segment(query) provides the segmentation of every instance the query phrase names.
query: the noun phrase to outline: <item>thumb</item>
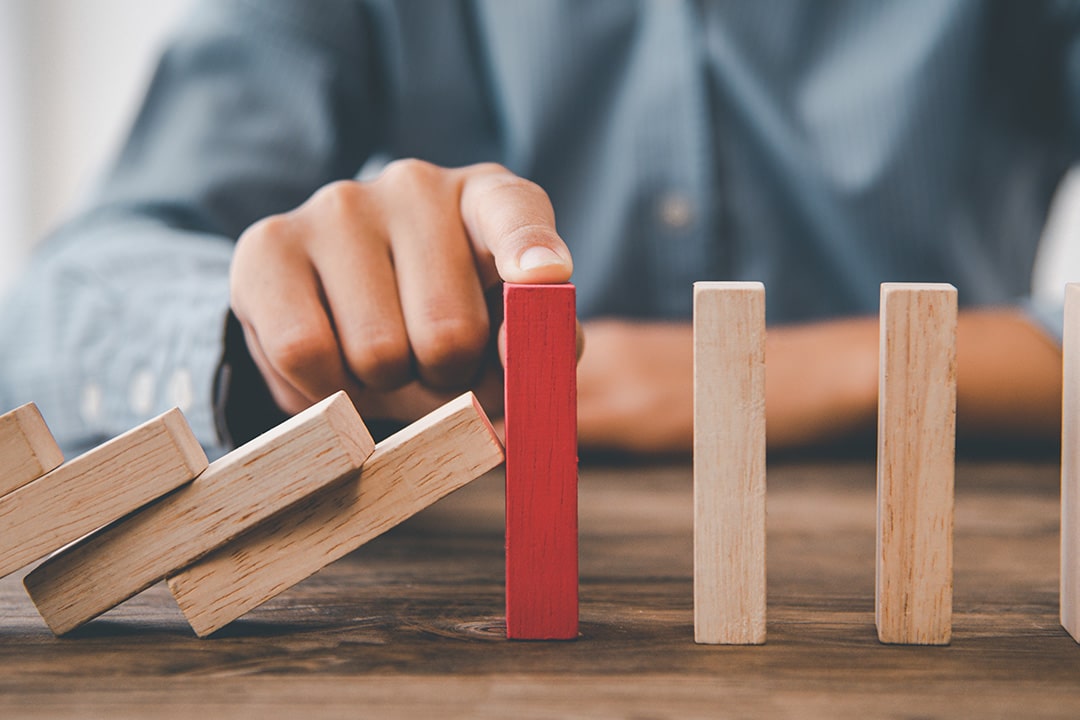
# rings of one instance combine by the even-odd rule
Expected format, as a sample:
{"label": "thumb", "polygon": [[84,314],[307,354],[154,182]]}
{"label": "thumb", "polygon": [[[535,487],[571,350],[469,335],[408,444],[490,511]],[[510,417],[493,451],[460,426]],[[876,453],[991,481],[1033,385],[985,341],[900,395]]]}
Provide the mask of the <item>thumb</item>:
{"label": "thumb", "polygon": [[569,250],[556,231],[554,213],[548,196],[537,184],[517,176],[500,166],[487,164],[467,168],[461,195],[461,214],[467,232],[477,253],[486,286],[498,281],[518,283],[560,283],[569,281],[573,271],[573,262]]}

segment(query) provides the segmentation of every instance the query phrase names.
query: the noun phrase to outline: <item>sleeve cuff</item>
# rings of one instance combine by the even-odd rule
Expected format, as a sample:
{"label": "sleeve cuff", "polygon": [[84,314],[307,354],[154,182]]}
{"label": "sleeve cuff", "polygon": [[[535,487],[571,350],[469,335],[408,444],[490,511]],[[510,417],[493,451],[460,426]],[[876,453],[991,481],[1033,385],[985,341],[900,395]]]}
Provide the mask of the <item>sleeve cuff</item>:
{"label": "sleeve cuff", "polygon": [[223,350],[223,322],[229,306],[228,273],[233,243],[219,237],[178,230],[145,221],[97,227],[66,246],[43,249],[0,310],[0,332],[22,342],[0,348],[0,397],[6,405],[36,401],[55,437],[68,454],[82,452],[175,406],[183,411],[195,435],[210,456],[220,455],[227,447],[215,423],[212,401],[215,381]]}
{"label": "sleeve cuff", "polygon": [[1033,323],[1040,328],[1060,347],[1062,343],[1064,318],[1064,309],[1062,303],[1053,301],[1039,300],[1032,298],[1024,298],[1018,306]]}

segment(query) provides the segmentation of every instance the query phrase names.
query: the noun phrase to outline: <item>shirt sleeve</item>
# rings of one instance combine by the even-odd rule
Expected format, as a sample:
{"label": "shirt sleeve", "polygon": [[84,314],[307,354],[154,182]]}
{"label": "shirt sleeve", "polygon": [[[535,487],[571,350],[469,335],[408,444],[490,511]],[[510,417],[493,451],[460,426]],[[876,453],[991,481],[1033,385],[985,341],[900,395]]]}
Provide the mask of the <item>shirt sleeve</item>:
{"label": "shirt sleeve", "polygon": [[121,154],[85,208],[39,247],[27,270],[0,306],[0,409],[34,400],[66,453],[84,450],[176,405],[183,409],[199,441],[214,455],[225,449],[229,439],[215,421],[214,399],[228,312],[228,271],[235,239],[256,219],[296,207],[323,183],[353,176],[374,144],[378,128],[365,19],[359,3],[215,0],[196,5],[163,55]]}
{"label": "shirt sleeve", "polygon": [[[1056,105],[1062,112],[1060,119],[1062,142],[1055,144],[1056,151],[1062,154],[1064,163],[1072,167],[1074,174],[1080,163],[1080,7],[1073,3],[1053,3],[1043,7],[1040,48],[1053,54],[1054,65],[1040,80],[1054,82],[1055,98],[1062,98]],[[1032,323],[1040,328],[1060,346],[1062,341],[1064,318],[1064,284],[1056,281],[1080,270],[1075,264],[1080,253],[1061,244],[1075,244],[1076,238],[1070,237],[1073,224],[1069,220],[1063,228],[1044,228],[1036,262],[1053,270],[1034,273],[1032,293],[1020,301],[1020,306]],[[1080,200],[1080,193],[1070,192],[1062,196],[1070,202]],[[1057,214],[1068,218],[1075,214],[1057,206]],[[1030,12],[1030,8],[1009,6],[1013,12]],[[1064,180],[1058,187],[1059,194],[1065,184]],[[1047,133],[1056,138],[1059,133]],[[1042,287],[1033,286],[1041,281]]]}

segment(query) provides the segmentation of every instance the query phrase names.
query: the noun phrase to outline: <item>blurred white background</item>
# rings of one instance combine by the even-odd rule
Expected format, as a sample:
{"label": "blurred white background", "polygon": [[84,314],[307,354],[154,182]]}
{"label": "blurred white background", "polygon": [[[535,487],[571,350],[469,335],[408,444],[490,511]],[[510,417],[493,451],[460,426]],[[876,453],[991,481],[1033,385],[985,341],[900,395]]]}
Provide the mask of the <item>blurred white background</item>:
{"label": "blurred white background", "polygon": [[66,216],[116,151],[136,111],[167,34],[188,5],[188,0],[0,0],[0,294],[20,269],[33,244]]}

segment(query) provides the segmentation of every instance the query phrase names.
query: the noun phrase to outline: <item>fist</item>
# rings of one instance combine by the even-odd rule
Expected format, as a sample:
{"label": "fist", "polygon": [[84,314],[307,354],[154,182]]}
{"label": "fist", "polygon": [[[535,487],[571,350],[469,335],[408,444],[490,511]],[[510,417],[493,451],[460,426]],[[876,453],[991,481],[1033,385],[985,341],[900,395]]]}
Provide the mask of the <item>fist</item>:
{"label": "fist", "polygon": [[500,323],[500,282],[551,283],[568,281],[573,270],[570,252],[557,234],[551,203],[542,188],[492,163],[448,170],[415,159],[394,162],[373,182],[340,181],[323,187],[297,209],[256,222],[239,238],[230,274],[231,306],[243,329],[247,347],[278,407],[295,414],[337,390],[345,389],[365,416],[410,422],[466,389],[475,389],[487,406],[500,403],[501,374],[494,340]]}

